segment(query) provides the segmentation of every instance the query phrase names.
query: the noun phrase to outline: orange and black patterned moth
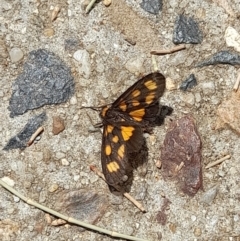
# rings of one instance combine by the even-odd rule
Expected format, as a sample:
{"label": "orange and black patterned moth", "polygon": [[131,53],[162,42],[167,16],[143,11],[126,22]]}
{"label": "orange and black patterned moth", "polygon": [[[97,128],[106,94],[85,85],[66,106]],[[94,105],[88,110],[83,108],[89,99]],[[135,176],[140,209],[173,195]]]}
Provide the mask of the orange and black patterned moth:
{"label": "orange and black patterned moth", "polygon": [[129,88],[115,101],[110,105],[103,106],[100,113],[100,117],[102,118],[103,131],[101,156],[102,170],[107,182],[111,186],[115,186],[124,182],[128,179],[128,172],[130,165],[128,158],[130,153],[138,152],[141,148],[144,142],[143,132],[148,130],[152,126],[162,124],[164,117],[172,112],[172,108],[165,106],[160,106],[158,100],[162,96],[165,89],[165,77],[160,73],[156,72],[147,75],[139,80]]}

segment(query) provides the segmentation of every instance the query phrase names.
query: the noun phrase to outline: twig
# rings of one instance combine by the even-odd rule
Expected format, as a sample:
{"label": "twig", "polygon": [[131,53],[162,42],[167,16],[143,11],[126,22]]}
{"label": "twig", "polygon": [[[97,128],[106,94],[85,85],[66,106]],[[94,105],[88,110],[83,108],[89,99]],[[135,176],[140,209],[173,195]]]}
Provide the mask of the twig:
{"label": "twig", "polygon": [[233,88],[234,91],[237,91],[239,87],[240,81],[240,71],[238,71],[238,76]]}
{"label": "twig", "polygon": [[91,1],[86,8],[85,12],[88,13],[89,13],[89,12],[93,6],[94,4],[97,0],[91,0]]}
{"label": "twig", "polygon": [[[129,200],[138,208],[143,212],[147,212],[146,211],[142,204],[140,203],[132,197],[129,193],[126,192],[122,194]],[[96,166],[92,165],[90,167],[91,171],[92,171],[100,177],[106,182],[106,180],[102,172],[98,170]],[[113,187],[116,188],[118,190],[115,186]]]}
{"label": "twig", "polygon": [[112,237],[122,238],[123,239],[137,241],[149,241],[144,239],[143,239],[127,235],[118,233],[95,226],[96,225],[88,224],[86,223],[70,217],[64,215],[56,211],[42,205],[30,199],[29,199],[8,185],[3,181],[0,178],[0,185],[1,185],[9,191],[21,199],[28,204],[36,207],[39,209],[51,214],[61,219],[65,220],[70,223],[78,225],[101,233],[106,234]]}
{"label": "twig", "polygon": [[211,163],[210,163],[205,167],[206,169],[214,166],[221,163],[226,160],[231,158],[231,155],[228,155],[226,156]]}
{"label": "twig", "polygon": [[154,50],[150,52],[152,55],[163,55],[170,54],[184,49],[187,47],[183,44],[176,46],[170,49],[160,50]]}
{"label": "twig", "polygon": [[27,146],[33,145],[32,144],[37,136],[41,134],[44,130],[44,129],[42,126],[38,128],[33,134],[30,138],[28,142],[27,141]]}

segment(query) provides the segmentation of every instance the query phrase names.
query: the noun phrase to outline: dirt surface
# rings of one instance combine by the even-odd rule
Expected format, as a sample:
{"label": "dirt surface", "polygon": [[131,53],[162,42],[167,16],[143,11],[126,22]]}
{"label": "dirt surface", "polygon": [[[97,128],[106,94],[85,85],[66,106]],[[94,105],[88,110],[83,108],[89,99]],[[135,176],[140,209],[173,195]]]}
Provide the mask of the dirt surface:
{"label": "dirt surface", "polygon": [[[175,1],[163,1],[163,11],[157,16],[145,12],[140,6],[140,0],[112,0],[112,4],[107,8],[100,0],[87,16],[84,12],[82,1],[14,1],[0,0],[1,12],[0,17],[1,39],[0,92],[1,150],[12,136],[16,135],[24,126],[28,119],[45,110],[48,118],[44,125],[45,130],[40,141],[24,150],[0,151],[0,177],[7,177],[14,181],[14,188],[30,198],[53,208],[58,193],[69,190],[86,189],[107,195],[108,208],[96,225],[110,230],[151,240],[240,240],[240,167],[239,158],[240,154],[239,135],[227,127],[220,130],[215,129],[217,118],[217,107],[225,100],[231,97],[233,86],[237,76],[237,67],[226,65],[209,66],[202,68],[193,68],[197,63],[219,51],[228,49],[224,37],[225,30],[230,25],[240,32],[239,21],[240,5],[238,0],[233,0],[230,6],[236,15],[229,15],[231,9],[221,7],[214,1]],[[203,33],[203,43],[196,45],[187,45],[187,49],[173,54],[156,57],[159,70],[177,86],[192,73],[196,76],[198,85],[186,92],[178,90],[167,90],[161,99],[161,103],[172,107],[174,111],[163,126],[156,127],[153,134],[146,136],[149,151],[147,167],[136,169],[131,190],[132,196],[138,197],[148,211],[144,215],[126,199],[113,197],[106,184],[89,169],[89,165],[93,164],[100,167],[101,132],[89,133],[92,126],[89,115],[94,123],[100,122],[98,114],[93,111],[79,109],[83,105],[92,105],[97,106],[114,101],[119,95],[136,81],[140,75],[150,73],[152,68],[150,51],[160,49],[173,47],[172,36],[176,17],[182,13],[188,16],[195,16]],[[75,95],[65,104],[47,106],[10,119],[8,107],[14,81],[21,72],[29,52],[40,48],[50,50],[59,56],[71,69],[75,82]],[[195,120],[202,143],[203,188],[193,197],[185,196],[173,182],[165,181],[155,164],[160,158],[160,149],[167,131],[168,121],[179,118],[190,113]],[[47,222],[45,213],[28,205],[4,189],[0,187],[0,240],[113,240],[113,238],[91,231],[79,232],[77,228],[69,225],[54,227]],[[65,122],[65,130],[56,136],[52,132],[53,116],[59,116]],[[207,164],[228,154],[232,155],[230,160],[208,169],[204,169]],[[169,206],[164,212],[164,225],[156,219],[166,197],[169,201]],[[14,48],[19,48],[23,53],[23,58],[16,62],[8,54]],[[62,8],[54,22],[50,21],[52,9],[58,5]],[[76,50],[81,50],[85,57],[78,61],[73,57]],[[209,193],[217,194],[203,203]],[[206,192],[215,186],[217,187],[217,192]]]}

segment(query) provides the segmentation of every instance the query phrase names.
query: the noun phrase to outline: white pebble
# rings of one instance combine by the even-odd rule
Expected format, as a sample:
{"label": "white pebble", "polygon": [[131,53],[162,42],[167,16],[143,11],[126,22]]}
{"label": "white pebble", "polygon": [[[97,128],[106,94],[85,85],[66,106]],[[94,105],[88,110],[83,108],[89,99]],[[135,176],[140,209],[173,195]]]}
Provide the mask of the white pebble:
{"label": "white pebble", "polygon": [[19,48],[12,48],[9,53],[11,61],[14,63],[15,63],[21,60],[22,59],[24,55],[22,50]]}
{"label": "white pebble", "polygon": [[79,180],[80,176],[81,175],[74,175],[74,181],[78,182],[77,181]]}
{"label": "white pebble", "polygon": [[61,161],[63,166],[68,166],[69,164],[69,160],[68,162],[66,158],[63,158]]}
{"label": "white pebble", "polygon": [[7,184],[12,187],[15,185],[15,182],[11,179],[8,177],[6,176],[1,179],[1,180],[5,182]]}
{"label": "white pebble", "polygon": [[235,50],[239,52],[240,52],[240,36],[238,32],[233,28],[229,26],[226,30],[225,33],[225,39],[227,46],[232,47],[234,47]]}

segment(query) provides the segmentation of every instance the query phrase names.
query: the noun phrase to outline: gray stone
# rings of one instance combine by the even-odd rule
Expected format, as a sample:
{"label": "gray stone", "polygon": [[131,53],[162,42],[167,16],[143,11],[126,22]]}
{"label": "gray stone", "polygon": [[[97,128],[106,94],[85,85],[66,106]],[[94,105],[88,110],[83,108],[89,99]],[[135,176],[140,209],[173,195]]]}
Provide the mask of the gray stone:
{"label": "gray stone", "polygon": [[202,196],[200,200],[203,203],[208,204],[208,205],[212,203],[212,202],[216,196],[218,191],[218,186],[215,186],[205,192]]}
{"label": "gray stone", "polygon": [[10,118],[24,113],[29,110],[35,109],[47,104],[54,104],[61,103],[66,101],[73,95],[74,91],[74,84],[70,69],[58,58],[55,54],[43,49],[41,49],[34,51],[30,52],[27,62],[25,63],[23,73],[18,76],[14,83],[12,87],[12,94],[9,105],[8,109],[10,110]]}
{"label": "gray stone", "polygon": [[153,14],[157,15],[162,9],[162,0],[143,0],[140,4],[141,8],[150,13]]}
{"label": "gray stone", "polygon": [[185,91],[189,88],[192,88],[197,85],[197,81],[194,75],[195,74],[191,74],[187,79],[183,81],[180,87],[181,90]]}
{"label": "gray stone", "polygon": [[189,17],[189,18],[181,14],[177,18],[175,24],[173,36],[173,42],[174,44],[187,43],[197,44],[202,42],[203,36],[202,38],[202,33],[199,27],[197,22],[191,17]]}
{"label": "gray stone", "polygon": [[207,60],[205,60],[197,64],[196,67],[201,67],[210,65],[225,64],[236,65],[240,65],[240,56],[239,54],[227,51],[221,51],[217,53],[216,53]]}
{"label": "gray stone", "polygon": [[20,148],[22,149],[28,146],[28,142],[33,133],[39,128],[46,119],[46,113],[44,112],[30,119],[24,127],[16,136],[12,137],[4,148],[3,150],[8,150]]}

